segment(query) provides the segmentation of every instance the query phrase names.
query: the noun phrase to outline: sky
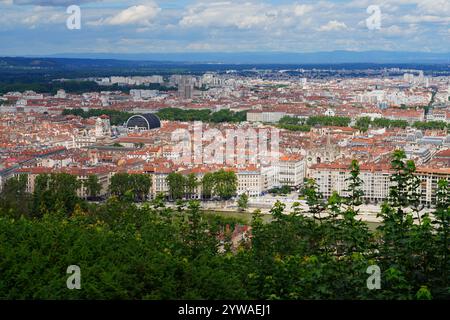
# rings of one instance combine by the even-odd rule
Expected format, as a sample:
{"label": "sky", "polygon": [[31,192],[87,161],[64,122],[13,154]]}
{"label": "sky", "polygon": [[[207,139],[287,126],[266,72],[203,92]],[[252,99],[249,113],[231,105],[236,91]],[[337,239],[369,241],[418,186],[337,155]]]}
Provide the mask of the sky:
{"label": "sky", "polygon": [[[450,0],[354,0],[350,1],[334,0],[321,1],[255,0],[104,0],[0,0],[0,56],[11,55],[48,55],[62,53],[121,53],[210,52],[309,52],[343,50],[360,51],[376,50],[399,51],[450,52]],[[78,5],[81,13],[80,29],[68,29],[67,21],[71,14],[66,12],[70,5]]]}

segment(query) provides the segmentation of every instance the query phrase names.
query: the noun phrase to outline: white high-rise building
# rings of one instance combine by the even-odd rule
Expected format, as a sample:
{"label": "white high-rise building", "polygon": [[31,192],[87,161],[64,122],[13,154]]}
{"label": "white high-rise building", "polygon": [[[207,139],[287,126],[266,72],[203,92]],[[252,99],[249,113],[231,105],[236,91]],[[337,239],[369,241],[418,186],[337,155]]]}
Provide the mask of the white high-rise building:
{"label": "white high-rise building", "polygon": [[178,96],[182,99],[191,99],[193,98],[194,90],[194,85],[191,79],[186,78],[182,78],[179,84],[178,85]]}
{"label": "white high-rise building", "polygon": [[305,177],[305,162],[303,156],[299,155],[289,155],[285,156],[282,156],[279,160],[278,164],[279,168],[278,175],[278,184],[282,186],[298,187],[302,184]]}

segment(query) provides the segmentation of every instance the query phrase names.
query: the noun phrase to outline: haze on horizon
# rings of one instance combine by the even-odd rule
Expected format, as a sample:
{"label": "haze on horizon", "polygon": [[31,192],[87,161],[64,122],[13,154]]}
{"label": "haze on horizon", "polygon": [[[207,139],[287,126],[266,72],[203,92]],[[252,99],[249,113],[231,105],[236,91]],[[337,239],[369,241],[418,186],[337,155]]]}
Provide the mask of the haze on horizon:
{"label": "haze on horizon", "polygon": [[[450,52],[450,0],[357,0],[349,1],[335,0],[317,1],[265,0],[227,1],[182,0],[0,0],[0,56],[13,55],[20,56],[89,53],[113,53],[117,54],[183,52],[205,53],[216,52],[309,52],[342,50],[357,51],[370,50],[445,53]],[[81,7],[81,30],[69,30],[66,25],[67,7],[74,4]],[[378,5],[381,11],[381,29],[369,29],[365,20],[372,15],[366,11],[370,5]]]}

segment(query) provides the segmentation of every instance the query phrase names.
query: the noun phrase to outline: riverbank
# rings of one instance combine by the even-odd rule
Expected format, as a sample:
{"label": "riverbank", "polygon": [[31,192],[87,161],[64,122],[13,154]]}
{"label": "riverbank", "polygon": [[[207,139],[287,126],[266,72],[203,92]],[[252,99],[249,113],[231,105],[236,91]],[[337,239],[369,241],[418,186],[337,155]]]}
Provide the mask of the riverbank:
{"label": "riverbank", "polygon": [[[233,218],[241,220],[247,224],[250,224],[252,220],[253,211],[246,211],[242,212],[227,210],[228,211],[220,210],[202,210],[203,214],[218,215],[223,217],[232,218]],[[369,229],[369,230],[374,231],[377,227],[381,225],[381,222],[378,222],[362,220],[368,225]],[[266,213],[261,215],[263,216],[262,217],[263,221],[267,223],[272,221],[273,219],[272,215],[270,213]]]}

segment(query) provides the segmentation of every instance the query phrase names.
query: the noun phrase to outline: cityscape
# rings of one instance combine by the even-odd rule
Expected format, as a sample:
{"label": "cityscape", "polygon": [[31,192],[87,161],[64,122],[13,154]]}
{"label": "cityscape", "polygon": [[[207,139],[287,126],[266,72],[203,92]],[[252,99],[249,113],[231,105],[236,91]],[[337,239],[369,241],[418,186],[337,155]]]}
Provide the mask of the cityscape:
{"label": "cityscape", "polygon": [[[63,21],[61,28],[69,28],[71,43],[55,47],[54,40],[43,39],[33,52],[14,41],[0,56],[0,300],[401,300],[448,300],[450,296],[449,222],[450,218],[450,55],[449,2],[442,1],[442,12],[421,29],[420,21],[401,34],[396,24],[379,26],[378,14],[387,11],[383,24],[393,23],[393,15],[405,5],[400,1],[372,1],[347,6],[345,17],[361,6],[364,26],[351,27],[351,20],[332,20],[314,29],[318,37],[333,31],[340,37],[353,30],[348,43],[365,43],[362,33],[395,32],[397,47],[386,49],[386,38],[363,50],[340,46],[334,39],[323,36],[329,47],[319,45],[303,51],[288,46],[295,37],[289,31],[285,44],[277,35],[295,16],[305,18],[316,7],[331,11],[336,2],[278,4],[274,2],[220,3],[173,1],[172,5],[151,1],[120,3],[127,8],[112,15],[117,8],[108,1],[104,6],[110,17],[96,20],[95,11],[103,5],[90,0],[76,4],[48,1],[0,1],[8,20],[30,10],[41,17],[48,9],[55,21],[33,25],[40,30]],[[87,40],[72,39],[73,32],[84,32],[107,25],[126,34],[134,23],[138,29],[153,30],[167,19],[167,39],[158,30],[141,50],[133,51],[141,41],[129,41],[131,51],[122,51],[123,40],[116,50],[86,50]],[[177,50],[186,40],[200,41],[206,31],[179,39],[174,34],[185,28],[210,28],[219,38],[214,45]],[[399,25],[414,15],[434,13],[431,1],[405,1],[416,10],[399,17]],[[240,303],[251,307],[229,311],[233,314],[271,315],[270,304],[253,307],[248,303]],[[181,305],[173,314],[213,316],[213,310]],[[8,42],[8,27],[0,25],[0,42]],[[107,31],[103,31],[105,47],[117,41]],[[14,32],[28,40],[24,26],[18,24]],[[175,26],[173,20],[186,5],[187,12]],[[268,44],[264,44],[258,32],[267,27]],[[412,49],[421,36],[427,50]],[[87,12],[81,31],[78,11]],[[224,50],[234,36],[237,49]],[[409,31],[417,33],[417,38],[408,39]],[[224,9],[229,18],[218,15]]]}

